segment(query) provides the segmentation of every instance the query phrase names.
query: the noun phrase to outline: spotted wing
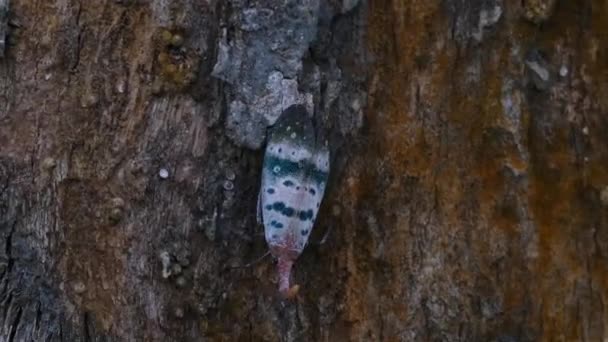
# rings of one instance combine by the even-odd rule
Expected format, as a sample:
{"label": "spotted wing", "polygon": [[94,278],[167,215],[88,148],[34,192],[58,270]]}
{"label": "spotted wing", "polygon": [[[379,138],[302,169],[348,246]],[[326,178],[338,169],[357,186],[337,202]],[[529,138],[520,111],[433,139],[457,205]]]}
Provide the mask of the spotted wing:
{"label": "spotted wing", "polygon": [[308,240],[324,193],[329,168],[328,153],[326,148],[319,149],[315,140],[313,125],[303,106],[292,106],[283,113],[273,128],[266,148],[263,169],[261,195],[262,213],[265,230],[265,237],[272,250],[278,248],[291,251],[297,255],[302,251]]}

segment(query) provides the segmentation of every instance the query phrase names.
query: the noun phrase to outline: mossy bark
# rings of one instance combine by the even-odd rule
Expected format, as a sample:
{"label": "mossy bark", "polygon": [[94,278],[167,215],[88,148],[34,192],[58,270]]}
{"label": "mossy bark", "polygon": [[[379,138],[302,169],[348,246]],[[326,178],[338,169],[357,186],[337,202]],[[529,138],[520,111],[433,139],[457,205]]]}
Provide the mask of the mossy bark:
{"label": "mossy bark", "polygon": [[[608,8],[603,1],[397,0],[375,1],[124,0],[120,1],[10,0],[7,48],[0,62],[0,336],[2,341],[352,341],[600,341],[608,339],[608,195],[608,96]],[[331,141],[333,172],[310,244],[295,265],[293,276],[301,288],[296,301],[283,301],[278,295],[274,260],[242,267],[267,252],[261,227],[254,222],[263,151],[254,148],[269,121],[255,111],[243,116],[243,108],[259,110],[279,92],[246,88],[251,80],[264,84],[274,64],[296,100],[312,98],[318,124]],[[299,47],[297,35],[283,41],[273,27],[288,28],[290,15],[306,37]],[[213,69],[221,58],[222,66],[243,65],[229,77],[215,77]],[[255,123],[255,136],[244,137],[240,119]],[[315,244],[330,230],[326,243]],[[269,62],[254,60],[268,53]],[[297,77],[282,69],[297,70]],[[231,104],[239,100],[239,113]]]}

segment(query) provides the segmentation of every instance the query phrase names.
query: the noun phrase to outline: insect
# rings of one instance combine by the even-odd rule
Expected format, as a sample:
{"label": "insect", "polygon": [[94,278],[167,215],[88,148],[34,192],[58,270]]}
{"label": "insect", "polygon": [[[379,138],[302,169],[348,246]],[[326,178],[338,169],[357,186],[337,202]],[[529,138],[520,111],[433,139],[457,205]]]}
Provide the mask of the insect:
{"label": "insect", "polygon": [[263,221],[265,229],[265,237],[271,254],[278,260],[279,291],[286,299],[296,295],[299,289],[298,285],[290,286],[290,273],[294,263],[306,245],[315,221],[325,190],[329,173],[329,150],[326,142],[322,144],[315,133],[312,121],[303,105],[292,105],[283,112],[271,130],[265,151],[260,192],[258,198],[258,221]]}
{"label": "insect", "polygon": [[8,5],[9,0],[0,0],[0,58],[4,58],[4,52],[6,44],[6,39],[8,28],[8,21],[9,3]]}

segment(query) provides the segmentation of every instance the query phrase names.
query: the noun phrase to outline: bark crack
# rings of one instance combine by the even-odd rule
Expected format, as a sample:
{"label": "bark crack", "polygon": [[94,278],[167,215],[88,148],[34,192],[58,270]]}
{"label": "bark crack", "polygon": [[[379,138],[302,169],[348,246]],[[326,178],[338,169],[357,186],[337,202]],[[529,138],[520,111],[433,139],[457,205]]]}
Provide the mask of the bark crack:
{"label": "bark crack", "polygon": [[12,342],[15,341],[15,337],[20,325],[21,321],[22,314],[23,312],[21,308],[19,308],[14,320],[11,326],[8,342]]}
{"label": "bark crack", "polygon": [[76,70],[80,64],[81,54],[83,46],[84,34],[84,27],[80,27],[80,23],[82,11],[82,4],[79,0],[78,5],[78,9],[76,17],[76,25],[78,28],[77,45],[76,58],[73,65],[72,65],[70,69],[72,72],[76,72]]}
{"label": "bark crack", "polygon": [[13,222],[11,226],[11,228],[6,238],[5,250],[5,254],[7,258],[7,274],[9,274],[12,269],[12,267],[14,263],[14,259],[12,256],[12,238],[15,231],[16,225],[16,220],[13,220]]}
{"label": "bark crack", "polygon": [[[6,268],[2,274],[1,278],[4,282],[4,287],[1,293],[5,294],[9,292],[9,278],[8,280],[9,275],[12,270],[14,263],[14,259],[12,256],[12,237],[14,233],[16,225],[16,220],[13,220],[10,230],[6,238],[5,243],[5,255],[7,259],[7,264]],[[6,318],[6,311],[5,316]],[[10,297],[9,300],[10,302]]]}
{"label": "bark crack", "polygon": [[13,296],[12,293],[9,292],[7,295],[5,300],[3,300],[2,305],[4,309],[3,315],[4,319],[4,323],[6,327],[6,323],[9,313],[9,309],[11,306],[13,300]]}
{"label": "bark crack", "polygon": [[41,306],[41,304],[39,300],[36,305],[36,311],[34,325],[34,329],[35,331],[39,331],[40,329],[40,323],[42,315]]}
{"label": "bark crack", "polygon": [[84,342],[88,342],[91,341],[91,336],[89,326],[90,320],[89,313],[87,312],[85,312],[83,316],[84,336]]}

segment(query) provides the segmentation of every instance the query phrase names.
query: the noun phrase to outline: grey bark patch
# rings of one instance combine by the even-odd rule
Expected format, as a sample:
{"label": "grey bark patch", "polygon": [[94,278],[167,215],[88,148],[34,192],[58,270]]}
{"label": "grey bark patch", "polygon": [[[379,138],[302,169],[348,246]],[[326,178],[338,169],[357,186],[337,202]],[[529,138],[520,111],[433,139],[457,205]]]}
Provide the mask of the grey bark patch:
{"label": "grey bark patch", "polygon": [[534,49],[528,52],[525,60],[525,64],[529,72],[529,77],[531,82],[537,90],[542,91],[547,90],[551,85],[553,81],[549,64],[545,59],[543,55],[537,50]]}
{"label": "grey bark patch", "polygon": [[312,108],[312,95],[303,93],[298,90],[299,83],[297,77],[302,68],[302,59],[316,35],[319,5],[319,0],[307,0],[287,1],[267,0],[250,7],[237,2],[233,3],[234,15],[230,23],[233,29],[233,34],[229,35],[226,29],[218,44],[217,61],[211,74],[229,84],[228,93],[229,103],[227,125],[230,138],[239,145],[255,149],[259,148],[264,140],[266,127],[272,124],[284,109],[293,104],[308,103]]}
{"label": "grey bark patch", "polygon": [[342,0],[342,5],[341,12],[344,13],[345,13],[352,10],[358,5],[360,1],[358,0]]}
{"label": "grey bark patch", "polygon": [[446,11],[450,21],[450,38],[457,41],[460,44],[465,44],[472,38],[478,42],[482,41],[484,34],[499,21],[502,15],[503,7],[503,0],[455,0],[453,1],[443,1],[443,5]]}
{"label": "grey bark patch", "polygon": [[479,14],[478,30],[472,34],[474,38],[478,41],[483,41],[484,30],[493,26],[499,21],[502,15],[503,10],[501,6],[500,2],[497,2],[494,7],[487,9],[482,9]]}

